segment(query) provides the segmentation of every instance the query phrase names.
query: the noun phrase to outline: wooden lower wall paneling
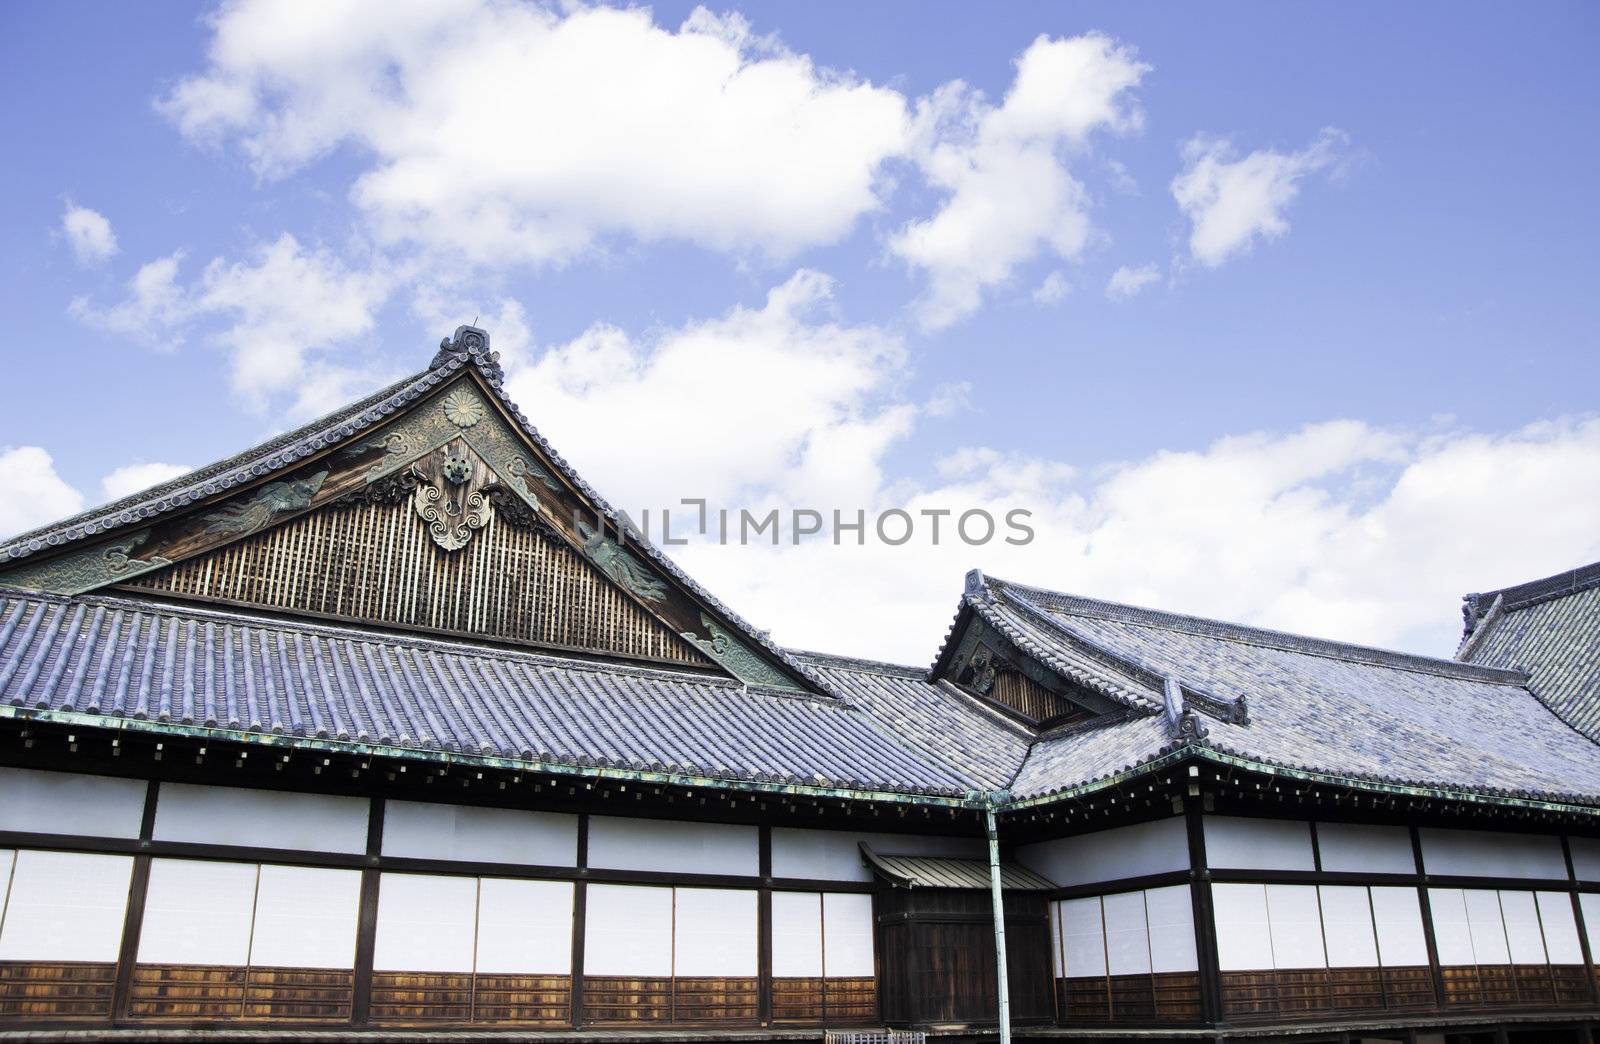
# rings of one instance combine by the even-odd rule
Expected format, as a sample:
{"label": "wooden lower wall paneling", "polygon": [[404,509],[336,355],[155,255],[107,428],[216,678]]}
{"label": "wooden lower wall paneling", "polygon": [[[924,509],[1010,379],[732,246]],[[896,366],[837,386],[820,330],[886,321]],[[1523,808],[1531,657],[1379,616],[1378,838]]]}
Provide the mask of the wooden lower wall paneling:
{"label": "wooden lower wall paneling", "polygon": [[1129,975],[1113,975],[1109,977],[1109,988],[1112,1020],[1118,1022],[1129,1022],[1148,1021],[1155,1017],[1154,986],[1149,973]]}
{"label": "wooden lower wall paneling", "polygon": [[1555,965],[1550,968],[1555,996],[1555,1004],[1559,1007],[1585,1006],[1594,1002],[1594,997],[1589,988],[1587,972],[1583,965]]}
{"label": "wooden lower wall paneling", "polygon": [[1393,1012],[1430,1010],[1436,1007],[1436,1000],[1431,969],[1425,966],[1385,967],[1381,969],[1385,1011]]}
{"label": "wooden lower wall paneling", "polygon": [[759,1016],[759,990],[757,977],[677,977],[673,982],[673,1021],[684,1023],[757,1023]]}
{"label": "wooden lower wall paneling", "polygon": [[354,988],[354,970],[296,968],[292,967],[252,967],[248,970],[242,1015],[247,1019],[306,1021],[346,1021],[351,1017]]}
{"label": "wooden lower wall paneling", "polygon": [[824,983],[824,1004],[826,1021],[830,1025],[841,1025],[874,1023],[878,1021],[878,1001],[876,980],[871,977],[828,977]]}
{"label": "wooden lower wall paneling", "polygon": [[1516,975],[1514,965],[1480,965],[1477,969],[1483,1004],[1496,1008],[1514,1006],[1517,1002]]}
{"label": "wooden lower wall paneling", "polygon": [[239,1019],[243,1012],[247,971],[245,967],[139,964],[133,969],[130,992],[129,1014],[135,1018],[192,1020]]}
{"label": "wooden lower wall paneling", "polygon": [[1341,1012],[1373,1012],[1385,1010],[1385,992],[1382,969],[1377,967],[1331,968],[1327,972],[1327,1010]]}
{"label": "wooden lower wall paneling", "polygon": [[478,974],[476,978],[473,1003],[473,1019],[474,1023],[503,1022],[546,1025],[565,1025],[571,1020],[571,976],[556,975]]}
{"label": "wooden lower wall paneling", "polygon": [[1515,965],[1513,968],[1518,996],[1517,1003],[1523,1007],[1551,1007],[1555,1002],[1555,989],[1550,967],[1546,965]]}
{"label": "wooden lower wall paneling", "polygon": [[1483,992],[1479,982],[1477,966],[1443,966],[1441,970],[1444,987],[1444,999],[1447,1007],[1465,1007],[1482,1006],[1483,1002],[1482,998]]}
{"label": "wooden lower wall paneling", "polygon": [[473,976],[469,973],[431,973],[396,971],[374,971],[372,978],[370,1017],[373,1021],[392,1023],[466,1023],[471,1019]]}
{"label": "wooden lower wall paneling", "polygon": [[1327,969],[1280,969],[1275,972],[1279,1015],[1287,1017],[1330,1010],[1330,995]]}
{"label": "wooden lower wall paneling", "polygon": [[1154,1013],[1155,1020],[1166,1022],[1186,1022],[1199,1020],[1202,1016],[1200,976],[1198,972],[1170,972],[1152,974]]}
{"label": "wooden lower wall paneling", "polygon": [[1057,981],[1060,1010],[1067,1021],[1107,1021],[1111,1016],[1110,994],[1107,980],[1104,976],[1063,978]]}
{"label": "wooden lower wall paneling", "polygon": [[663,1023],[672,1021],[673,981],[670,977],[638,978],[603,976],[584,976],[586,1023],[608,1024]]}
{"label": "wooden lower wall paneling", "polygon": [[821,1024],[824,1020],[823,997],[823,979],[815,977],[774,977],[772,981],[772,1018],[775,1023],[808,1024]]}
{"label": "wooden lower wall paneling", "polygon": [[108,1019],[111,1015],[115,973],[114,963],[80,962],[0,961],[0,1020]]}
{"label": "wooden lower wall paneling", "polygon": [[1231,1019],[1255,1019],[1275,1017],[1279,1013],[1276,973],[1270,970],[1254,971],[1223,971],[1219,975],[1222,1010],[1224,1016]]}

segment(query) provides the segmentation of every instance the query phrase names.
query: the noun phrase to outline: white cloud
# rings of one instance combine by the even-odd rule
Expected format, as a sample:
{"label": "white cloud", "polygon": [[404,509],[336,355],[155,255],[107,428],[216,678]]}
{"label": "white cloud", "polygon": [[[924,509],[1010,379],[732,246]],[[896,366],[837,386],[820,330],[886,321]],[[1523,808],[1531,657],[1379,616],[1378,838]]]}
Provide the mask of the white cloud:
{"label": "white cloud", "polygon": [[1062,271],[1056,270],[1049,273],[1041,283],[1032,293],[1032,299],[1037,303],[1043,305],[1054,305],[1060,303],[1072,291],[1072,285]]}
{"label": "white cloud", "polygon": [[381,261],[367,268],[352,267],[326,248],[308,249],[287,233],[255,248],[247,262],[214,259],[187,286],[179,283],[182,250],[143,265],[129,284],[124,300],[101,310],[84,297],[74,300],[70,310],[76,318],[95,328],[155,344],[180,344],[193,324],[204,321],[219,324],[215,340],[231,351],[231,387],[244,401],[258,408],[286,392],[296,396],[289,414],[303,417],[336,407],[370,386],[378,374],[372,367],[332,361],[329,349],[347,348],[372,329],[375,312],[389,296],[398,277]]}
{"label": "white cloud", "polygon": [[1303,150],[1286,154],[1269,149],[1257,150],[1240,159],[1230,140],[1199,135],[1183,146],[1185,168],[1173,181],[1170,188],[1181,210],[1191,221],[1190,252],[1198,261],[1213,268],[1237,253],[1247,252],[1258,238],[1278,238],[1290,229],[1285,212],[1298,193],[1300,181],[1308,174],[1333,165],[1347,139],[1342,132],[1328,128]]}
{"label": "white cloud", "polygon": [[16,534],[78,512],[85,506],[83,496],[56,473],[52,457],[44,449],[34,446],[0,447],[0,488],[7,490],[7,495],[0,499],[0,537]]}
{"label": "white cloud", "polygon": [[934,216],[909,222],[889,241],[890,250],[908,264],[926,271],[930,283],[917,308],[919,321],[927,328],[942,328],[976,311],[987,289],[1007,281],[1018,266],[1046,251],[1065,260],[1079,257],[1091,237],[1088,194],[1068,168],[1068,156],[1098,130],[1124,132],[1140,127],[1141,115],[1128,96],[1150,67],[1137,60],[1131,47],[1095,33],[1057,40],[1042,35],[1018,58],[1016,78],[999,107],[959,83],[948,84],[917,104],[918,160],[928,181],[947,195]]}
{"label": "white cloud", "polygon": [[68,202],[62,220],[62,230],[79,263],[86,265],[96,265],[107,260],[118,252],[117,238],[108,219],[97,211]]}
{"label": "white cloud", "polygon": [[101,479],[101,491],[103,500],[109,502],[146,489],[180,476],[192,470],[190,466],[155,462],[126,465],[116,469]]}
{"label": "white cloud", "polygon": [[1149,286],[1159,281],[1160,277],[1158,266],[1152,262],[1138,267],[1121,266],[1116,269],[1108,281],[1105,292],[1107,298],[1113,301],[1127,301],[1136,296]]}
{"label": "white cloud", "polygon": [[900,94],[827,68],[753,33],[742,17],[696,10],[676,31],[654,25],[650,10],[457,1],[329,0],[314,6],[265,0],[240,0],[216,14],[206,71],[180,82],[159,106],[191,139],[236,142],[263,176],[286,175],[341,145],[354,145],[369,163],[351,193],[383,237],[458,250],[481,262],[562,260],[584,251],[610,233],[647,241],[674,237],[720,250],[753,251],[776,257],[843,238],[860,216],[877,208],[880,165],[907,145],[906,103]]}

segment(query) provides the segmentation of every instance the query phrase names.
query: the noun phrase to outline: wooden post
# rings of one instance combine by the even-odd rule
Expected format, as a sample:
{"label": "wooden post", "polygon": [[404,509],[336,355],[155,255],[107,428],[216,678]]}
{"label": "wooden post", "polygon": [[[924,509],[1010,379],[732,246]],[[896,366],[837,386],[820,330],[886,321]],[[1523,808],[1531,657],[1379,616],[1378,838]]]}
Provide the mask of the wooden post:
{"label": "wooden post", "polygon": [[1577,884],[1575,868],[1568,836],[1563,834],[1561,839],[1564,861],[1570,888],[1569,894],[1585,969],[1586,982],[1591,999],[1596,998],[1596,974],[1587,929]]}
{"label": "wooden post", "polygon": [[[125,1020],[129,1014],[132,978],[137,956],[148,887],[151,857],[141,852],[134,858],[121,942],[113,989],[112,1016],[115,1021]],[[159,792],[159,780],[148,780],[140,827],[139,842],[140,848],[147,848],[152,840]]]}
{"label": "wooden post", "polygon": [[1416,873],[1419,877],[1418,891],[1420,912],[1433,981],[1437,1008],[1442,1012],[1445,1008],[1445,989],[1442,969],[1438,955],[1428,887],[1428,882],[1418,827],[1409,827]]}
{"label": "wooden post", "polygon": [[1214,1026],[1220,1021],[1222,1009],[1220,979],[1211,879],[1207,858],[1203,817],[1203,802],[1197,782],[1191,784],[1183,800],[1190,864],[1190,886],[1200,979],[1202,1020],[1205,1025]]}
{"label": "wooden post", "polygon": [[589,815],[581,812],[578,819],[577,852],[576,857],[579,879],[574,882],[573,931],[571,945],[570,980],[570,1018],[574,1029],[581,1028],[584,1023],[584,975],[587,883],[583,878],[587,875],[588,861]]}
{"label": "wooden post", "polygon": [[758,897],[758,1020],[763,1027],[770,1025],[772,1020],[772,887],[772,834],[770,825],[761,825],[758,829],[758,871],[761,881]]}
{"label": "wooden post", "polygon": [[357,1026],[369,1025],[373,977],[379,894],[381,875],[377,865],[381,852],[386,803],[384,797],[374,797],[370,804],[365,856],[368,865],[363,868],[359,904],[352,1006],[352,1023]]}

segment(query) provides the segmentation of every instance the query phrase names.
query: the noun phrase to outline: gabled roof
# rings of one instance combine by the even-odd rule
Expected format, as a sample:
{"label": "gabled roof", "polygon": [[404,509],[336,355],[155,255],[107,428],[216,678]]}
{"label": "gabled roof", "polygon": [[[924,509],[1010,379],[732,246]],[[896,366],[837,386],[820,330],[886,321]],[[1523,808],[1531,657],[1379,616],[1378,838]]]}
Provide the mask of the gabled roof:
{"label": "gabled roof", "polygon": [[[948,857],[879,853],[864,842],[859,845],[863,859],[876,875],[897,887],[988,891],[992,887],[989,864],[985,860]],[[1056,883],[1036,872],[1016,863],[1006,862],[1000,864],[1001,887],[1006,890],[1047,891],[1056,889]]]}
{"label": "gabled roof", "polygon": [[[1151,713],[1101,729],[1069,729],[1036,741],[1011,790],[1020,798],[1066,790],[1156,759],[1185,744],[1250,762],[1369,782],[1592,803],[1600,793],[1600,748],[1569,729],[1532,696],[1521,672],[1382,650],[1091,599],[979,576],[980,595],[1003,610],[1026,613],[1040,647],[1057,656],[1090,647],[1122,663],[1130,675],[1179,681],[1185,712],[1197,713],[1197,730],[1186,735]],[[1146,704],[1155,698],[1151,686],[1140,694]],[[1247,717],[1224,709],[1247,706]]]}
{"label": "gabled roof", "polygon": [[474,372],[526,438],[601,517],[626,536],[631,549],[638,551],[741,637],[823,693],[834,695],[807,666],[789,657],[786,651],[699,585],[593,489],[543,437],[505,392],[498,353],[491,352],[488,333],[465,325],[443,341],[428,368],[334,413],[224,460],[146,490],[0,543],[0,584],[7,584],[6,570],[37,555],[43,557],[78,544],[213,501],[283,473],[298,462],[356,441],[363,432],[388,422],[422,398],[464,372]]}
{"label": "gabled roof", "polygon": [[1600,562],[1508,588],[1464,597],[1466,631],[1458,659],[1476,664],[1526,671],[1530,690],[1555,713],[1592,740],[1600,741]]}

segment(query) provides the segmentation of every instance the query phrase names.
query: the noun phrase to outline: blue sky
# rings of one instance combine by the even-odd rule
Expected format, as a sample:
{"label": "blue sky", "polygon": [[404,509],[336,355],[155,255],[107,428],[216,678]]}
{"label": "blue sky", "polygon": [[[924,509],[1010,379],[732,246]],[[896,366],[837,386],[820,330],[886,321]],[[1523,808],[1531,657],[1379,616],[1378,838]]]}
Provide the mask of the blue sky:
{"label": "blue sky", "polygon": [[724,548],[697,542],[679,557],[710,586],[785,642],[908,659],[930,656],[967,566],[1069,590],[1448,654],[1457,595],[1600,558],[1595,170],[1600,16],[1590,4],[1544,5],[1513,23],[1491,5],[819,4],[554,10],[483,0],[440,4],[6,5],[3,132],[18,148],[0,206],[0,294],[16,338],[0,403],[0,472],[14,492],[0,528],[14,531],[232,451],[424,364],[439,337],[479,314],[509,358],[512,388],[530,417],[617,503],[638,509],[699,495],[730,506],[1025,508],[1041,520],[1030,547]]}

